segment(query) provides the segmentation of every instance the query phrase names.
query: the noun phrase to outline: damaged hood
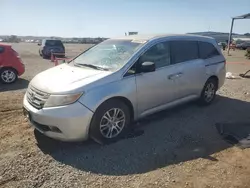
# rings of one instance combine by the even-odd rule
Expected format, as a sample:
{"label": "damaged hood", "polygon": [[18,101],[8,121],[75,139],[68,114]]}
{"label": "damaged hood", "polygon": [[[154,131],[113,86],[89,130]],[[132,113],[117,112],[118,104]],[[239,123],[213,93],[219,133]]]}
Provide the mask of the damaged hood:
{"label": "damaged hood", "polygon": [[80,88],[84,86],[95,81],[111,74],[113,72],[107,71],[105,71],[97,70],[85,67],[75,67],[68,64],[63,64],[58,66],[57,66],[40,73],[33,78],[30,84],[34,87],[42,91],[49,93],[67,93],[72,91],[82,89]]}

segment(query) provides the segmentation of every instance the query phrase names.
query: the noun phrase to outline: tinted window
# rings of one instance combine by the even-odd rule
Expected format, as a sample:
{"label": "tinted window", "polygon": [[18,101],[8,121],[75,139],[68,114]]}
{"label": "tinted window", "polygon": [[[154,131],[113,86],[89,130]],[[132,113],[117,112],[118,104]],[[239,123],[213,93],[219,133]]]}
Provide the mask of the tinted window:
{"label": "tinted window", "polygon": [[62,46],[63,45],[61,41],[59,40],[46,40],[46,41],[45,45],[48,46]]}
{"label": "tinted window", "polygon": [[0,53],[3,53],[4,51],[4,47],[0,47]]}
{"label": "tinted window", "polygon": [[215,48],[213,44],[206,42],[199,42],[199,46],[200,58],[205,59],[207,59],[215,56],[220,55],[220,54],[216,48]]}
{"label": "tinted window", "polygon": [[169,65],[170,65],[170,54],[169,43],[167,42],[163,43],[160,43],[155,45],[145,52],[140,58],[140,62],[147,62],[145,61],[154,62],[156,67],[157,68],[163,67]]}
{"label": "tinted window", "polygon": [[200,58],[199,57],[198,48],[198,43],[195,41],[171,41],[171,51],[173,63],[178,63],[187,61]]}

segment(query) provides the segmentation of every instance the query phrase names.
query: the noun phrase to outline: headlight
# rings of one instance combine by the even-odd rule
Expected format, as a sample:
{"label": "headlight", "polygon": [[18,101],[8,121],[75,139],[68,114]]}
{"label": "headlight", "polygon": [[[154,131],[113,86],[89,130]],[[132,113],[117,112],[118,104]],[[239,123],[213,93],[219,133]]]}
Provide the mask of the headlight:
{"label": "headlight", "polygon": [[44,106],[45,107],[51,107],[62,106],[71,104],[75,102],[80,98],[83,93],[78,93],[76,94],[57,95],[50,95],[50,96],[46,102]]}

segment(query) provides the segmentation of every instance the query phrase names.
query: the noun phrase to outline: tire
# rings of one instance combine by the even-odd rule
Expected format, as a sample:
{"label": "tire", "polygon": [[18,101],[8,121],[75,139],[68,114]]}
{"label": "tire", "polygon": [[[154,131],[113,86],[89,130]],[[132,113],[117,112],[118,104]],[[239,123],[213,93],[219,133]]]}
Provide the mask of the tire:
{"label": "tire", "polygon": [[48,56],[45,55],[43,51],[42,50],[42,54],[41,55],[43,59],[48,59]]}
{"label": "tire", "polygon": [[[200,96],[199,100],[199,104],[203,106],[206,106],[211,104],[214,100],[216,96],[216,94],[218,87],[218,81],[214,78],[209,78],[205,84]],[[208,89],[211,88],[213,89]]]}
{"label": "tire", "polygon": [[[130,112],[128,106],[125,104],[120,100],[115,99],[111,99],[103,103],[95,112],[90,125],[90,137],[98,143],[101,144],[106,144],[114,142],[120,139],[127,132],[131,119]],[[114,116],[115,108],[117,113],[119,109],[120,110],[117,116],[120,121],[116,121],[118,123],[110,122],[103,116],[109,117],[107,113],[108,111],[110,116]],[[112,133],[114,137],[109,137]],[[117,126],[119,126],[119,131],[117,127]],[[124,119],[124,123],[123,121],[120,120]],[[123,118],[122,117],[123,115],[125,117]],[[111,134],[107,134],[110,133],[111,131]]]}
{"label": "tire", "polygon": [[11,68],[3,68],[1,69],[0,70],[0,82],[2,82],[4,84],[11,84],[15,82],[16,82],[17,78],[18,78],[17,71],[15,69]]}
{"label": "tire", "polygon": [[48,57],[46,55],[42,54],[42,58],[44,59],[48,59]]}

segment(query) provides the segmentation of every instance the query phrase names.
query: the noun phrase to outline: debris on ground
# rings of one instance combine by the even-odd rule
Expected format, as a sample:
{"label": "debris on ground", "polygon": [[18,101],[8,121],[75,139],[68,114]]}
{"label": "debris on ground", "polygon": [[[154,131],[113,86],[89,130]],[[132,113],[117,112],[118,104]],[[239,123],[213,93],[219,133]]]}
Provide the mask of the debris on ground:
{"label": "debris on ground", "polygon": [[235,79],[237,77],[233,76],[234,75],[230,72],[227,72],[226,74],[226,78],[229,79]]}

